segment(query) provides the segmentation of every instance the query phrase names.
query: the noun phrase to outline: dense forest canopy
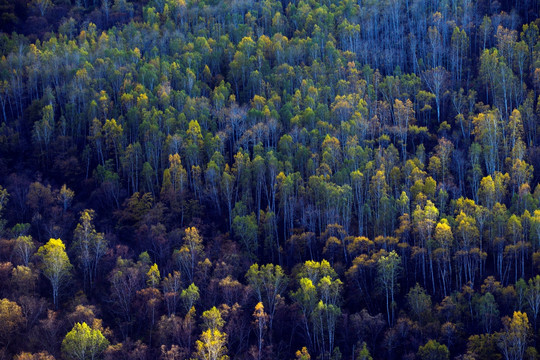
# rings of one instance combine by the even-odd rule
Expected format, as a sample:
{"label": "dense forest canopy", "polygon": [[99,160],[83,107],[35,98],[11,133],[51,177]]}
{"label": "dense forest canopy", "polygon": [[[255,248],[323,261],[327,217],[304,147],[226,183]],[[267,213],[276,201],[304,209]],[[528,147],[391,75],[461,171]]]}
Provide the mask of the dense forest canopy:
{"label": "dense forest canopy", "polygon": [[540,335],[540,0],[292,0],[141,0],[0,0],[0,359],[108,359],[442,359],[539,359]]}

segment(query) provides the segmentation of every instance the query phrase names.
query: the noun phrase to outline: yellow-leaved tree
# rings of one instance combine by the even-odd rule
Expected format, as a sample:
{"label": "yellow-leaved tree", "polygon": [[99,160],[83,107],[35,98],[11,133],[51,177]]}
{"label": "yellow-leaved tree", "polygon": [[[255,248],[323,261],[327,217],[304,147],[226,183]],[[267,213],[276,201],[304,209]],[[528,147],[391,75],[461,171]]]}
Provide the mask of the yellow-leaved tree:
{"label": "yellow-leaved tree", "polygon": [[196,357],[201,360],[227,360],[230,358],[226,355],[227,351],[227,334],[221,331],[225,321],[222,319],[220,311],[216,307],[212,307],[211,309],[204,312],[202,316],[205,329],[196,343],[197,352],[196,353]]}
{"label": "yellow-leaved tree", "polygon": [[42,246],[38,249],[37,256],[41,259],[40,268],[45,276],[51,283],[53,294],[53,302],[56,308],[58,307],[58,301],[59,291],[61,287],[70,277],[72,266],[65,250],[65,246],[61,239],[53,239],[51,238],[48,243]]}
{"label": "yellow-leaved tree", "polygon": [[527,344],[530,333],[530,326],[527,314],[519,311],[515,311],[512,318],[507,317],[503,318],[504,329],[499,335],[499,340],[498,345],[506,359],[523,359],[524,354],[527,347]]}

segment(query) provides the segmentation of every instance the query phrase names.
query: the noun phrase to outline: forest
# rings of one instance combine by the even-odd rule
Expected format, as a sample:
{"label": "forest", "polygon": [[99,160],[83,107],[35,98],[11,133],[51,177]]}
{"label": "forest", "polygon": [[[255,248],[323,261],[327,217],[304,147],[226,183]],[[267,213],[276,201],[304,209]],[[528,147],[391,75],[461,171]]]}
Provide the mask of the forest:
{"label": "forest", "polygon": [[371,360],[385,359],[540,360],[540,0],[0,0],[0,360],[236,360]]}

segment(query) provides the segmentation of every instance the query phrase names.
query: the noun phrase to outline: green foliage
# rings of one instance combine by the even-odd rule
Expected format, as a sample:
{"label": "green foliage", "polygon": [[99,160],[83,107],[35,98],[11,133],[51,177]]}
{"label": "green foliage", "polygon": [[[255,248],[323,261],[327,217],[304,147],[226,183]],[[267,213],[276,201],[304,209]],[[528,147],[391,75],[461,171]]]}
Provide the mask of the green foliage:
{"label": "green foliage", "polygon": [[365,342],[362,344],[362,348],[358,350],[358,353],[356,357],[356,360],[373,360],[372,356],[371,356],[369,351]]}
{"label": "green foliage", "polygon": [[99,329],[93,329],[84,322],[82,323],[76,323],[70,332],[68,332],[62,342],[62,352],[67,359],[80,360],[100,359],[103,352],[109,344],[109,342],[103,335]]}
{"label": "green foliage", "polygon": [[424,345],[419,347],[418,356],[423,360],[445,360],[449,359],[449,351],[446,345],[441,344],[434,340],[430,340]]}
{"label": "green foliage", "polygon": [[80,221],[74,232],[74,242],[73,246],[78,256],[79,263],[83,270],[85,282],[88,279],[90,285],[92,287],[98,272],[99,262],[108,250],[108,244],[103,233],[96,232],[93,222],[95,215],[95,210],[84,210],[81,214]]}
{"label": "green foliage", "polygon": [[241,242],[250,258],[257,259],[258,240],[258,229],[255,215],[253,212],[251,215],[241,216],[236,216],[233,221],[232,226],[234,232],[236,236]]}
{"label": "green foliage", "polygon": [[204,325],[204,328],[212,330],[216,329],[220,329],[225,325],[224,321],[221,316],[221,312],[215,307],[212,307],[211,309],[203,312],[202,317]]}
{"label": "green foliage", "polygon": [[482,334],[480,335],[473,335],[468,339],[467,348],[468,349],[467,354],[471,355],[480,360],[496,359],[497,360],[502,359],[502,356],[499,352],[497,346],[498,334]]}
{"label": "green foliage", "polygon": [[[0,357],[47,358],[42,349],[58,355],[61,330],[102,315],[109,328],[95,327],[115,343],[97,357],[185,359],[265,358],[371,359],[368,347],[378,357],[446,358],[452,356],[478,358],[534,358],[540,309],[540,199],[539,170],[540,60],[539,1],[415,1],[328,1],[112,0],[0,0],[0,79],[0,292],[17,316],[19,305],[26,320],[4,336]],[[54,312],[40,298],[47,285],[44,278],[52,283]],[[66,284],[77,301],[59,305]],[[256,325],[251,313],[254,303],[260,304]],[[196,316],[196,308],[212,309]]]}
{"label": "green foliage", "polygon": [[432,303],[430,295],[426,293],[425,289],[424,289],[417,283],[414,287],[410,289],[407,295],[407,301],[411,312],[414,317],[420,321],[424,321],[430,316]]}
{"label": "green foliage", "polygon": [[398,278],[401,268],[401,260],[398,254],[394,250],[386,256],[381,256],[377,263],[377,268],[378,280],[386,295],[386,304],[388,320],[388,324],[393,324],[395,303],[394,297],[398,286]]}
{"label": "green foliage", "polygon": [[188,312],[200,298],[199,289],[196,285],[192,283],[185,289],[181,292],[181,298],[184,305],[185,310]]}

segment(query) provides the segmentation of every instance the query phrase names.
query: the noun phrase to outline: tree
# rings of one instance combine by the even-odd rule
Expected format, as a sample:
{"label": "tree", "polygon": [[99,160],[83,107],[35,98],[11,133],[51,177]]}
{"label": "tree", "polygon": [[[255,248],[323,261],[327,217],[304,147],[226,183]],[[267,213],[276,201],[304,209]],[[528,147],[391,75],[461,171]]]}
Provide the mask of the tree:
{"label": "tree", "polygon": [[11,281],[18,293],[22,295],[28,295],[32,294],[35,288],[38,276],[31,268],[25,266],[19,265],[12,269],[12,276]]}
{"label": "tree", "polygon": [[86,209],[81,214],[80,221],[75,230],[74,235],[74,247],[77,253],[81,268],[83,269],[83,275],[85,283],[88,278],[89,287],[93,287],[95,279],[96,279],[100,260],[104,256],[108,249],[107,242],[103,233],[96,232],[93,222],[95,215],[95,211]]}
{"label": "tree", "polygon": [[478,192],[478,196],[484,205],[484,206],[488,208],[492,208],[495,202],[495,184],[491,175],[487,175],[489,176],[482,178]]}
{"label": "tree", "polygon": [[70,332],[68,332],[62,342],[62,351],[65,357],[70,360],[98,360],[103,352],[109,344],[109,342],[99,329],[93,329],[84,322],[82,323],[76,323]]}
{"label": "tree", "polygon": [[154,263],[150,268],[146,274],[147,280],[146,282],[148,287],[155,288],[159,285],[161,277],[159,269],[156,263]]}
{"label": "tree", "polygon": [[260,302],[255,306],[255,310],[253,314],[255,319],[254,324],[256,329],[258,340],[258,360],[262,360],[262,350],[264,334],[267,326],[266,325],[268,321],[268,315],[264,311],[264,305]]}
{"label": "tree", "polygon": [[[476,272],[479,268],[475,254],[479,253],[474,249],[478,249],[479,233],[478,229],[476,225],[476,220],[462,211],[455,217],[456,227],[455,235],[458,247],[455,257],[458,261],[458,267],[462,267],[465,278],[465,283],[470,282],[474,284]],[[461,287],[461,277],[458,277],[458,286]]]}
{"label": "tree", "polygon": [[442,67],[439,66],[429,70],[424,73],[424,80],[426,84],[430,90],[435,96],[437,111],[437,122],[440,123],[441,111],[441,107],[442,97],[445,91],[447,84],[447,80],[449,75],[447,71]]}
{"label": "tree", "polygon": [[449,167],[452,153],[454,149],[454,146],[452,142],[443,137],[439,139],[438,144],[436,147],[436,151],[439,158],[441,162],[442,178],[440,182],[445,183],[446,178],[449,171]]}
{"label": "tree", "polygon": [[103,0],[101,8],[105,15],[107,25],[109,21],[109,14],[111,6],[111,0]]}
{"label": "tree", "polygon": [[530,327],[527,314],[519,311],[515,311],[512,318],[507,317],[503,318],[504,329],[499,335],[499,340],[498,345],[502,352],[505,359],[508,360],[517,360],[522,359],[526,349],[529,335]]}
{"label": "tree", "polygon": [[187,172],[182,164],[180,155],[177,153],[169,155],[169,169],[171,178],[171,182],[172,188],[178,198],[183,192],[185,188],[185,185],[187,181]]}
{"label": "tree", "polygon": [[199,289],[196,285],[192,283],[187,288],[182,291],[180,297],[184,305],[184,309],[188,312],[192,309],[195,304],[200,298]]}
{"label": "tree", "polygon": [[65,250],[65,246],[61,239],[53,239],[51,238],[48,243],[42,246],[38,249],[37,256],[41,259],[40,268],[45,276],[51,283],[53,295],[53,302],[56,308],[58,308],[58,303],[59,291],[62,285],[70,278],[72,266]]}
{"label": "tree", "polygon": [[222,330],[224,323],[220,311],[214,307],[209,310],[205,311],[202,316],[205,329],[196,343],[197,352],[196,353],[197,358],[201,360],[228,360],[227,351],[227,335]]}
{"label": "tree", "polygon": [[[513,213],[507,221],[506,232],[508,237],[511,243],[511,245],[506,246],[505,251],[513,253],[511,257],[514,263],[514,272],[515,278],[514,280],[516,283],[519,277],[524,278],[525,266],[525,245],[523,242],[523,227],[521,221],[522,220]],[[521,269],[521,275],[518,275],[518,267],[522,268]],[[521,256],[518,256],[518,249],[519,251]]]}
{"label": "tree", "polygon": [[20,260],[23,265],[27,267],[30,261],[30,259],[33,254],[35,250],[35,245],[33,240],[31,236],[20,236],[16,239],[15,244],[14,251],[16,255]]}
{"label": "tree", "polygon": [[485,166],[488,174],[492,175],[495,171],[499,169],[499,153],[501,129],[501,117],[497,111],[490,111],[486,113],[481,113],[477,116],[473,118],[474,131],[473,132],[478,143],[482,145],[482,149],[484,156]]}
{"label": "tree", "polygon": [[402,151],[401,154],[402,158],[406,160],[407,156],[407,150],[406,152],[407,142],[407,136],[409,132],[409,126],[414,124],[414,115],[413,104],[411,100],[407,99],[408,100],[404,103],[398,99],[395,99],[394,109],[396,121],[395,122],[397,126],[397,134],[400,139]]}
{"label": "tree", "polygon": [[181,275],[179,271],[173,271],[173,274],[170,273],[163,279],[162,284],[164,297],[167,308],[168,314],[170,316],[176,313],[177,304],[180,298],[180,291],[182,283],[181,280]]}
{"label": "tree", "polygon": [[[221,216],[222,211],[221,210],[221,204],[219,196],[220,169],[214,160],[210,160],[207,166],[205,173],[205,177],[207,189],[214,203],[217,210],[218,215]],[[221,155],[219,152],[214,153]]]}
{"label": "tree", "polygon": [[176,261],[186,278],[188,283],[194,283],[195,268],[199,261],[204,255],[204,248],[202,242],[202,237],[199,233],[197,227],[189,227],[185,229],[185,235],[183,239],[183,245],[179,250],[175,250],[174,255]]}
{"label": "tree", "polygon": [[448,349],[446,345],[438,343],[436,340],[430,340],[424,345],[419,347],[418,356],[423,360],[448,360],[450,354]]}
{"label": "tree", "polygon": [[530,308],[534,327],[536,331],[537,325],[537,321],[540,310],[540,275],[537,275],[533,278],[529,279],[527,289],[525,293],[525,297]]}
{"label": "tree", "polygon": [[[8,82],[5,80],[4,81],[0,81],[0,104],[2,108],[3,118],[5,123],[7,123],[8,119],[6,112],[6,107],[10,90],[10,86]],[[9,17],[4,13],[2,17],[4,21],[5,20],[10,20],[15,23],[16,17],[13,13],[13,17],[9,16]],[[4,3],[5,4],[8,2]],[[5,18],[7,17],[8,19]]]}
{"label": "tree", "polygon": [[136,264],[131,260],[127,260],[120,257],[117,258],[116,265],[108,277],[110,284],[110,298],[113,305],[112,311],[117,315],[123,334],[127,337],[132,322],[133,312],[133,301],[138,291],[144,287],[146,274],[150,268],[150,260],[148,254],[144,252],[139,255],[139,260]]}
{"label": "tree", "polygon": [[502,356],[498,353],[497,348],[498,334],[482,334],[480,335],[473,335],[469,337],[467,345],[467,355],[471,356],[475,359],[484,360],[501,360]]}
{"label": "tree", "polygon": [[[120,163],[119,159],[121,142],[122,138],[123,130],[122,125],[117,123],[115,119],[106,119],[103,128],[103,133],[108,148],[113,150],[115,156],[116,170],[118,172],[120,168]],[[105,2],[103,4],[105,7]]]}
{"label": "tree", "polygon": [[37,181],[30,184],[26,198],[26,204],[33,210],[34,214],[47,215],[49,214],[45,213],[50,210],[54,201],[52,190],[50,185],[46,186]]}
{"label": "tree", "polygon": [[[439,211],[435,206],[431,200],[427,200],[426,204],[422,209],[419,204],[413,212],[413,223],[417,234],[421,241],[419,244],[420,248],[427,250],[430,263],[430,269],[433,291],[435,291],[435,281],[433,265],[433,258],[432,254],[433,248],[432,235],[435,229],[437,219],[439,215]],[[424,286],[426,286],[425,256],[422,253],[422,271],[424,282]]]}
{"label": "tree", "polygon": [[297,291],[292,293],[291,297],[296,301],[300,308],[305,331],[310,345],[323,354],[330,354],[334,349],[335,332],[337,320],[341,313],[339,306],[341,302],[341,295],[343,284],[337,277],[337,273],[335,271],[325,259],[320,262],[312,261],[306,261],[298,272],[297,276],[299,282]]}
{"label": "tree", "polygon": [[335,345],[335,334],[337,321],[341,314],[340,304],[343,285],[340,279],[333,279],[327,275],[320,279],[317,285],[320,299],[312,314],[312,320],[314,329],[314,333],[317,337],[317,342],[321,343],[320,348],[322,354],[329,354],[336,351]]}
{"label": "tree", "polygon": [[317,303],[317,292],[316,288],[311,279],[307,278],[301,278],[299,282],[299,287],[297,291],[291,294],[291,296],[298,304],[300,308],[302,315],[302,319],[304,324],[304,328],[307,337],[310,343],[312,342],[312,332],[309,320],[312,313]]}
{"label": "tree", "polygon": [[384,218],[384,205],[386,200],[388,200],[388,186],[385,175],[385,170],[383,165],[381,169],[376,171],[376,174],[372,176],[370,186],[370,193],[372,197],[373,210],[375,218],[375,234],[378,234],[380,229],[382,225],[382,221]]}
{"label": "tree", "polygon": [[196,341],[197,353],[197,357],[202,360],[225,360],[229,358],[226,354],[227,350],[226,346],[227,338],[226,334],[217,329],[207,329],[201,334],[200,339]]}
{"label": "tree", "polygon": [[355,203],[357,213],[358,231],[358,235],[361,236],[364,234],[364,193],[365,193],[364,189],[365,185],[364,176],[359,170],[357,170],[350,173]]}
{"label": "tree", "polygon": [[398,286],[398,278],[401,267],[401,260],[399,255],[393,250],[386,256],[381,256],[377,263],[377,270],[379,282],[385,293],[386,301],[387,319],[390,326],[394,323],[394,309],[396,305],[394,296]]}
{"label": "tree", "polygon": [[478,319],[482,325],[485,333],[491,333],[494,327],[496,322],[499,318],[499,311],[494,296],[490,292],[486,292],[479,300],[477,305]]}
{"label": "tree", "polygon": [[446,296],[448,290],[450,290],[452,270],[451,261],[451,252],[453,244],[453,235],[451,227],[446,219],[444,219],[436,225],[434,237],[438,247],[434,252],[434,256],[437,260],[439,271],[440,279],[442,283],[444,297]]}
{"label": "tree", "polygon": [[296,359],[299,360],[310,360],[311,358],[311,357],[306,347],[304,347],[300,350],[297,350],[295,354]]}
{"label": "tree", "polygon": [[467,57],[466,55],[469,47],[469,39],[464,28],[460,32],[460,28],[456,26],[453,31],[451,41],[451,62],[453,79],[456,84],[461,85],[462,81],[463,64]]}
{"label": "tree", "polygon": [[71,205],[73,199],[75,194],[73,190],[72,190],[68,188],[67,187],[65,183],[61,188],[58,195],[58,199],[59,199],[62,205],[63,211],[65,213]]}
{"label": "tree", "polygon": [[409,292],[407,295],[407,301],[410,309],[414,318],[422,322],[427,321],[432,309],[431,307],[432,303],[431,300],[431,296],[417,283]]}
{"label": "tree", "polygon": [[233,214],[232,212],[233,204],[234,188],[235,180],[234,176],[231,172],[228,164],[226,164],[222,175],[221,184],[221,191],[225,200],[227,204],[228,210],[229,224],[229,229],[232,229],[232,224]]}
{"label": "tree", "polygon": [[46,13],[48,8],[53,4],[51,0],[34,0],[32,3],[39,11],[41,15],[41,16],[45,16]]}
{"label": "tree", "polygon": [[47,351],[41,351],[43,352],[35,353],[31,353],[23,352],[14,357],[14,360],[55,360],[54,356],[50,355]]}
{"label": "tree", "polygon": [[[43,108],[43,115],[41,120],[34,123],[33,136],[36,142],[40,145],[41,153],[49,160],[49,146],[53,138],[55,126],[54,111],[52,104],[49,104]],[[51,0],[36,0],[39,2],[45,3]]]}
{"label": "tree", "polygon": [[124,173],[127,178],[128,186],[128,193],[138,193],[139,189],[139,181],[140,171],[142,167],[142,149],[140,143],[136,141],[136,143],[128,145],[124,150],[124,154],[122,158],[122,162],[124,170]]}
{"label": "tree", "polygon": [[7,190],[5,189],[0,185],[0,235],[2,235],[4,230],[5,220],[2,219],[2,214],[3,210],[9,199],[9,194]]}
{"label": "tree", "polygon": [[269,264],[260,266],[257,264],[253,264],[246,274],[246,279],[255,292],[259,302],[262,302],[267,310],[269,317],[269,327],[272,331],[273,320],[278,302],[280,301],[281,295],[285,290],[288,283],[288,279],[280,265]]}
{"label": "tree", "polygon": [[5,299],[0,300],[0,344],[1,344],[7,347],[12,339],[13,334],[18,331],[23,324],[25,319],[22,313],[22,309],[17,303],[4,298]]}
{"label": "tree", "polygon": [[145,316],[150,317],[149,332],[149,345],[152,345],[152,336],[155,323],[156,313],[162,299],[161,293],[157,287],[159,286],[161,278],[159,269],[156,263],[152,264],[146,273],[146,283],[147,287],[138,291],[137,292],[137,299],[136,303],[139,309],[143,310]]}
{"label": "tree", "polygon": [[257,234],[258,230],[256,218],[254,213],[250,214],[252,215],[238,216],[235,217],[232,224],[232,228],[235,234],[241,241],[244,246],[249,258],[255,261],[258,257],[258,243]]}
{"label": "tree", "polygon": [[360,348],[356,357],[356,360],[373,360],[372,356],[371,356],[369,351],[365,342],[364,342],[362,347],[361,350]]}

